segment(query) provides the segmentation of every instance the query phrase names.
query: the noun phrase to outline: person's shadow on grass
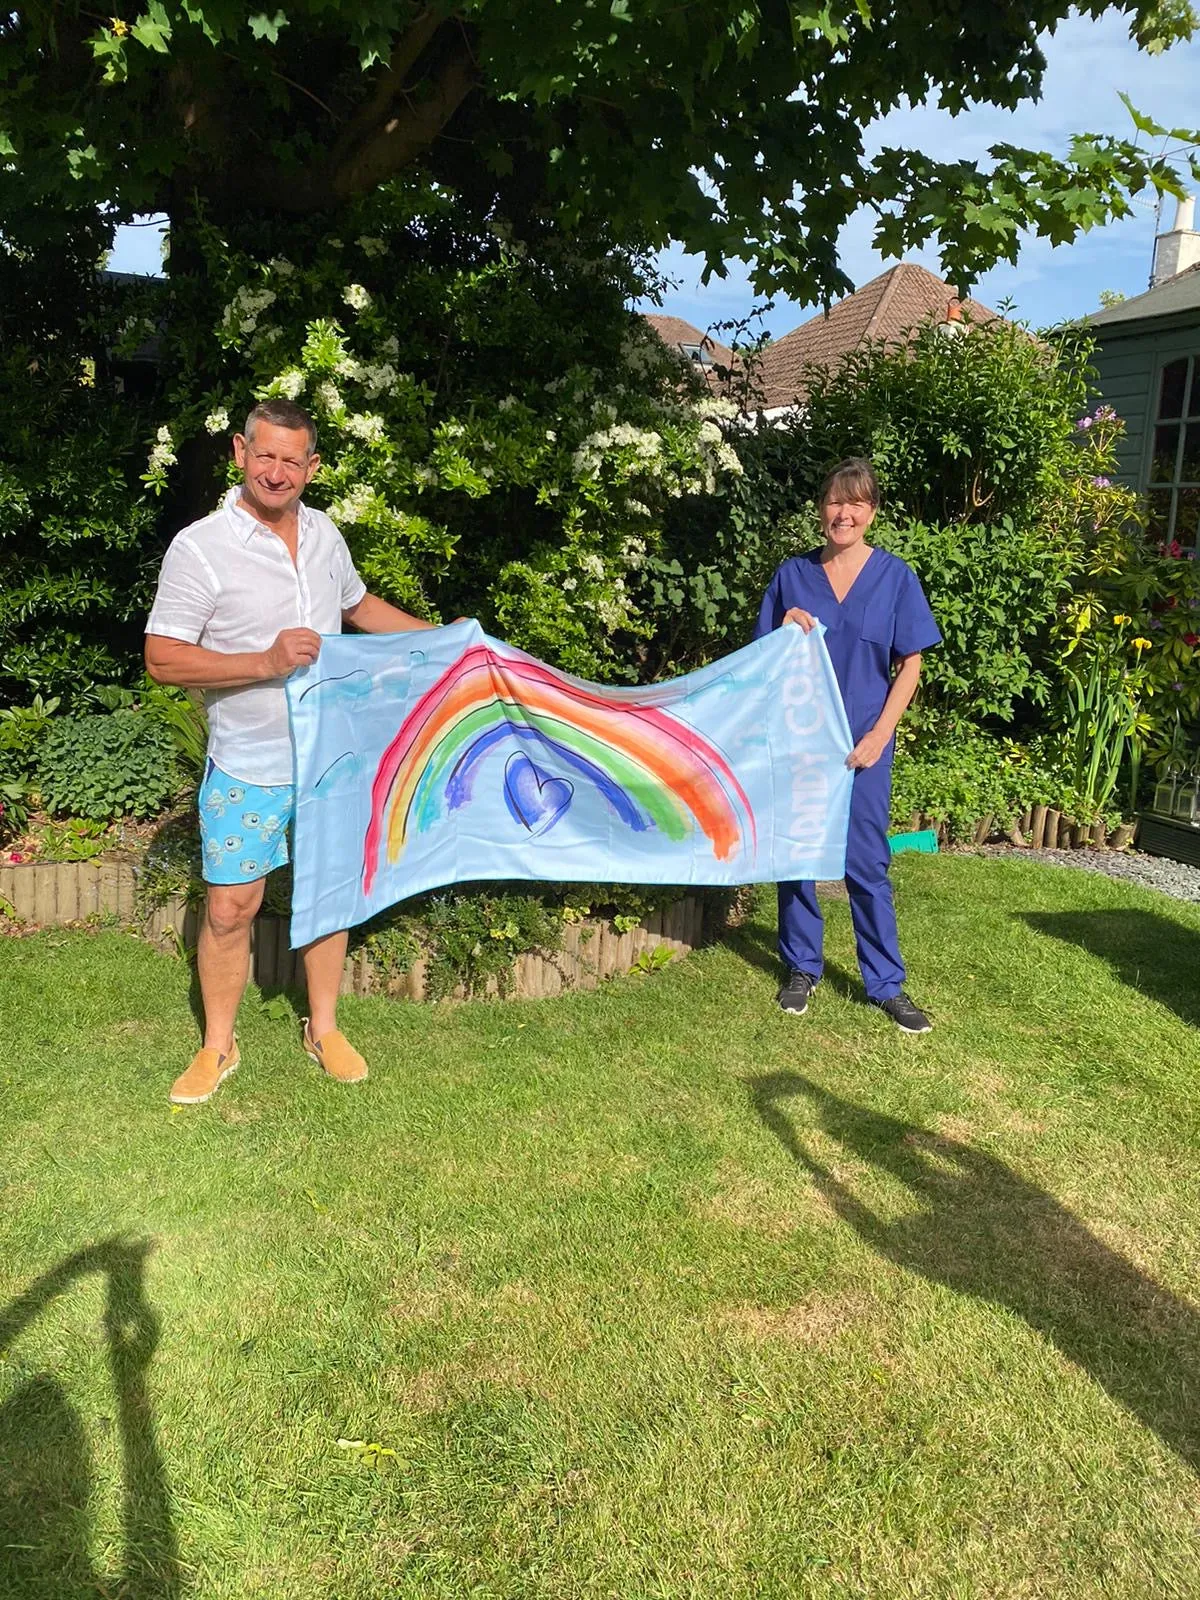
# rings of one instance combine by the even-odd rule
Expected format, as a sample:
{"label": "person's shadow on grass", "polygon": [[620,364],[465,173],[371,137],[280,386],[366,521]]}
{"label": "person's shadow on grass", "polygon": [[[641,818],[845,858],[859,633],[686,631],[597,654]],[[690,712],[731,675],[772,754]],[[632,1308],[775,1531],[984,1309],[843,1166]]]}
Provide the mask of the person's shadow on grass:
{"label": "person's shadow on grass", "polygon": [[145,1296],[144,1277],[149,1241],[114,1238],[68,1257],[0,1311],[0,1353],[7,1355],[23,1332],[77,1279],[94,1272],[106,1276],[106,1298],[103,1322],[123,1464],[122,1508],[124,1567],[120,1574],[97,1573],[90,1556],[91,1455],[82,1421],[58,1381],[44,1372],[27,1377],[0,1406],[0,1595],[19,1600],[173,1600],[183,1592],[166,1479],[156,1441],[146,1373],[158,1339],[159,1322]]}
{"label": "person's shadow on grass", "polygon": [[[1188,1303],[1160,1286],[1097,1237],[1052,1196],[999,1161],[967,1145],[846,1101],[798,1074],[783,1072],[748,1081],[757,1115],[813,1181],[832,1208],[880,1254],[931,1281],[1014,1311],[1153,1431],[1195,1471],[1200,1471],[1200,1314]],[[806,1102],[812,1125],[838,1142],[846,1152],[899,1180],[911,1191],[918,1208],[897,1220],[882,1219],[810,1152],[786,1105],[799,1096]]]}
{"label": "person's shadow on grass", "polygon": [[1196,982],[1200,964],[1200,932],[1153,911],[1140,908],[1063,912],[1021,912],[1020,919],[1035,931],[1076,946],[1108,962],[1122,982],[1174,1011],[1185,1023],[1200,1028],[1200,988]]}

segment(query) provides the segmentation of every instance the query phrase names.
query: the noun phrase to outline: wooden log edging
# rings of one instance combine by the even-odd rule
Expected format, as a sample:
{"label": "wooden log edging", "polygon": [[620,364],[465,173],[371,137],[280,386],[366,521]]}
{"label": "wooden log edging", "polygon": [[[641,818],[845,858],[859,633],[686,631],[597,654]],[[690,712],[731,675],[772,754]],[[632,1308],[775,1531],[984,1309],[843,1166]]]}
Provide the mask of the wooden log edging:
{"label": "wooden log edging", "polygon": [[[135,866],[131,860],[111,860],[79,863],[34,863],[0,866],[0,909],[9,906],[21,922],[44,927],[109,920],[134,930],[162,948],[192,949],[198,933],[198,912],[181,896],[173,897],[144,918],[137,915]],[[544,954],[526,953],[516,959],[509,995],[515,998],[544,998],[568,991],[593,989],[610,977],[629,972],[639,956],[665,945],[676,956],[686,955],[703,941],[705,908],[699,896],[689,895],[662,911],[649,914],[644,923],[620,935],[607,922],[589,921],[565,926],[560,950]],[[251,977],[261,988],[280,989],[304,983],[299,953],[290,949],[287,918],[259,916],[251,933]],[[347,960],[339,991],[344,994],[381,994],[422,1002],[426,997],[426,962],[419,958],[408,972],[388,981],[374,969],[365,950],[357,950]],[[486,993],[497,996],[499,988],[493,979]]]}
{"label": "wooden log edging", "polygon": [[[967,829],[966,837],[958,840],[959,844],[981,845],[998,836],[1017,848],[1052,849],[1098,849],[1122,851],[1136,842],[1139,825],[1137,821],[1122,823],[1110,833],[1103,822],[1081,824],[1057,810],[1043,806],[1037,806],[1024,813],[1007,832],[996,827],[994,816],[983,817]],[[922,812],[911,814],[909,831],[935,831],[940,847],[949,844],[947,823]]]}

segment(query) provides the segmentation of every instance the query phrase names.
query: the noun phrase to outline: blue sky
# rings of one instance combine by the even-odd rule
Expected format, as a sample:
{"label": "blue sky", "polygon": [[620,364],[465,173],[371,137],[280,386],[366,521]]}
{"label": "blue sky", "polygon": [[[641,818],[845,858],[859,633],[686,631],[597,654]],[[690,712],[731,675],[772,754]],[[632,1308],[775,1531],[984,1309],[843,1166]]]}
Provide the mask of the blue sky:
{"label": "blue sky", "polygon": [[[1064,155],[1071,134],[1084,131],[1130,135],[1133,127],[1117,93],[1123,89],[1140,109],[1168,127],[1200,124],[1200,38],[1155,58],[1138,51],[1129,39],[1123,17],[1111,11],[1097,21],[1074,17],[1044,42],[1048,65],[1042,100],[1011,113],[980,106],[953,119],[930,104],[897,111],[875,124],[865,135],[868,152],[885,144],[920,148],[940,158],[985,160],[989,146],[1003,141]],[[1118,290],[1130,296],[1146,290],[1156,227],[1152,200],[1146,199],[1131,218],[1083,236],[1074,245],[1055,248],[1033,238],[1026,243],[1016,267],[1002,265],[981,279],[972,292],[986,304],[1011,299],[1019,316],[1040,327],[1096,309],[1102,289]],[[746,316],[756,302],[742,264],[732,261],[726,278],[700,286],[700,262],[676,247],[663,253],[662,266],[674,283],[660,309],[701,326]],[[848,223],[840,242],[843,265],[858,286],[890,265],[871,248],[871,220],[862,212]],[[160,234],[157,225],[120,229],[111,265],[117,270],[145,273],[160,270]],[[814,310],[780,298],[760,325],[777,337],[804,320]],[[906,256],[939,271],[935,249]],[[1168,201],[1167,226],[1174,218],[1174,202]]]}
{"label": "blue sky", "polygon": [[[920,148],[936,158],[985,160],[989,147],[1003,141],[1064,156],[1072,133],[1097,132],[1131,137],[1135,131],[1118,92],[1125,91],[1139,110],[1166,126],[1200,126],[1200,37],[1154,58],[1139,51],[1129,38],[1124,18],[1112,11],[1097,21],[1073,16],[1043,45],[1048,63],[1041,100],[1010,113],[981,105],[954,119],[931,104],[899,110],[876,122],[863,137],[869,154],[885,145]],[[971,293],[988,305],[1008,298],[1015,303],[1015,314],[1038,328],[1098,309],[1101,290],[1118,290],[1130,297],[1147,289],[1156,229],[1153,199],[1142,198],[1133,217],[1081,236],[1075,244],[1056,248],[1032,237],[1025,243],[1016,266],[1001,265],[977,282]],[[661,266],[675,284],[659,309],[701,326],[747,316],[756,301],[743,265],[730,262],[727,278],[699,285],[701,261],[674,247],[662,255]],[[846,273],[859,287],[894,262],[880,257],[871,247],[872,219],[862,211],[848,223],[839,244]],[[780,298],[756,326],[778,338],[817,311]],[[936,248],[904,257],[940,272]],[[1167,227],[1174,221],[1174,201],[1167,200]]]}

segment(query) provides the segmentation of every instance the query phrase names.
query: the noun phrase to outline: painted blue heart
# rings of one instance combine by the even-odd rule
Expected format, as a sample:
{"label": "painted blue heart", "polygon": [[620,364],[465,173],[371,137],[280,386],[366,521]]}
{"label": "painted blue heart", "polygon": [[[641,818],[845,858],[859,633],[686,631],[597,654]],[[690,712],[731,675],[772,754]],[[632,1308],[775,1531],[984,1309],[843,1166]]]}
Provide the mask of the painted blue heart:
{"label": "painted blue heart", "polygon": [[557,823],[570,807],[575,787],[570,781],[550,775],[537,767],[525,754],[518,752],[510,756],[505,764],[504,797],[510,814],[534,836],[545,833]]}

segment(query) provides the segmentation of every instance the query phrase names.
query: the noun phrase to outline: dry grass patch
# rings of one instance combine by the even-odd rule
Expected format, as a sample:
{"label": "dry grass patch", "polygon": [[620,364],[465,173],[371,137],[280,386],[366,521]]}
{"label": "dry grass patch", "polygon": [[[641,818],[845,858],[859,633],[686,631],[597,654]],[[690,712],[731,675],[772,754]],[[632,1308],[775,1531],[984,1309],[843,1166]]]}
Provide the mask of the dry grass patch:
{"label": "dry grass patch", "polygon": [[780,1194],[778,1186],[764,1177],[751,1174],[726,1162],[718,1171],[719,1187],[696,1202],[695,1211],[706,1220],[748,1230],[775,1241],[785,1240],[802,1228],[829,1225],[837,1216],[813,1183],[807,1182],[792,1185],[786,1198]]}
{"label": "dry grass patch", "polygon": [[721,1310],[718,1321],[722,1327],[755,1342],[769,1342],[824,1347],[852,1329],[870,1321],[880,1312],[881,1304],[877,1298],[861,1290],[852,1290],[836,1294],[813,1293],[794,1305],[776,1308],[745,1303]]}
{"label": "dry grass patch", "polygon": [[392,1387],[397,1401],[407,1412],[417,1415],[433,1414],[465,1400],[479,1400],[491,1393],[520,1394],[548,1400],[546,1390],[512,1352],[480,1349],[473,1343],[466,1346],[459,1358],[427,1367],[412,1375],[398,1376]]}

